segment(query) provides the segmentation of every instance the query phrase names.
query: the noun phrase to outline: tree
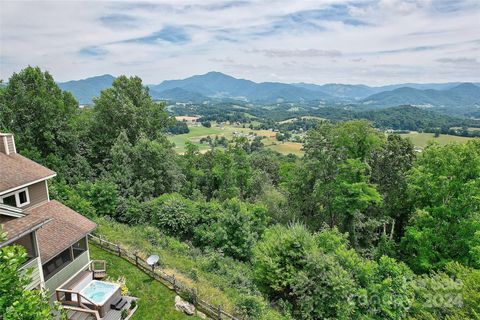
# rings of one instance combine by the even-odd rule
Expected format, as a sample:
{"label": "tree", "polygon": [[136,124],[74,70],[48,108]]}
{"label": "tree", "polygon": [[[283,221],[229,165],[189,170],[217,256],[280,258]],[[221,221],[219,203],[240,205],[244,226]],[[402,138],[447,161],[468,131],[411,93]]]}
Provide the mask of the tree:
{"label": "tree", "polygon": [[313,252],[316,246],[315,239],[303,225],[295,224],[288,228],[280,225],[276,225],[267,229],[262,239],[253,249],[253,266],[255,279],[260,289],[269,296],[272,300],[282,300],[292,304],[296,301],[293,293],[299,271],[303,269],[307,263],[307,256]]}
{"label": "tree", "polygon": [[184,180],[184,176],[181,172],[178,157],[172,148],[170,143],[162,139],[156,140],[149,140],[146,138],[141,138],[133,145],[129,142],[126,132],[122,131],[116,141],[110,152],[110,163],[105,174],[105,178],[117,184],[120,195],[124,198],[131,196],[137,197],[140,200],[148,200],[163,194],[175,192],[179,191]]}
{"label": "tree", "polygon": [[399,135],[393,134],[388,136],[386,143],[380,148],[374,151],[369,162],[371,167],[371,182],[375,184],[383,199],[382,204],[379,208],[378,217],[385,219],[384,226],[386,231],[386,223],[390,224],[389,238],[399,241],[403,235],[404,229],[412,210],[408,195],[408,187],[407,176],[413,165],[415,158],[414,147],[410,140],[401,138]]}
{"label": "tree", "polygon": [[412,273],[406,265],[384,256],[380,258],[378,262],[361,257],[355,250],[347,248],[347,236],[334,229],[325,229],[316,234],[311,234],[302,226],[294,225],[290,227],[276,226],[266,230],[264,238],[254,247],[253,263],[255,278],[260,289],[272,299],[285,307],[295,319],[319,320],[324,319],[404,319],[413,301],[413,291],[411,284]]}
{"label": "tree", "polygon": [[415,301],[409,313],[413,319],[421,320],[440,319],[450,319],[454,320],[469,319],[480,319],[480,270],[469,268],[455,262],[447,264],[443,270],[439,271],[434,271],[429,274],[425,274],[417,277],[413,283],[415,295]]}
{"label": "tree", "polygon": [[457,261],[467,266],[480,268],[480,141],[471,141],[465,144],[451,144],[443,147],[436,145],[428,146],[419,158],[409,177],[410,186],[409,191],[416,211],[410,220],[400,244],[404,258],[415,272],[427,272],[432,269],[438,270],[451,261]]}
{"label": "tree", "polygon": [[130,143],[135,145],[142,135],[151,140],[162,138],[164,131],[172,124],[173,120],[169,118],[165,110],[165,104],[154,102],[150,96],[148,88],[142,85],[142,80],[138,77],[132,77],[120,76],[114,80],[111,88],[106,89],[101,92],[100,97],[94,99],[94,105],[92,129],[90,135],[93,146],[92,158],[97,164],[103,160],[108,158],[110,150],[120,133],[124,130]]}
{"label": "tree", "polygon": [[75,125],[79,115],[78,103],[71,93],[62,91],[48,72],[43,72],[37,67],[29,66],[18,73],[14,73],[10,78],[6,87],[1,89],[0,108],[3,130],[14,133],[17,148],[21,153],[57,171],[62,178],[68,178],[73,175],[88,176],[89,165],[83,160],[85,155],[80,148],[81,139]]}
{"label": "tree", "polygon": [[87,182],[83,182],[77,185],[76,188],[79,193],[83,198],[88,200],[92,205],[95,209],[97,214],[102,215],[116,216],[116,212],[118,203],[118,194],[117,185],[114,183],[105,179],[98,179],[93,183]]}
{"label": "tree", "polygon": [[[53,312],[54,309],[50,306],[47,296],[41,291],[37,289],[31,290],[24,290],[25,286],[29,284],[31,280],[31,270],[23,274],[19,269],[28,257],[24,248],[16,245],[13,246],[5,246],[0,249],[0,314],[4,320],[16,320],[20,319],[27,320],[42,320],[55,319]],[[0,228],[0,242],[6,241],[6,235]]]}
{"label": "tree", "polygon": [[298,273],[293,285],[293,293],[298,301],[298,309],[294,313],[296,318],[308,320],[325,319],[351,319],[356,306],[351,299],[353,293],[356,289],[356,284],[351,274],[341,266],[334,256],[316,252],[307,256],[304,269]]}
{"label": "tree", "polygon": [[[356,159],[347,159],[344,163],[339,166],[339,172],[337,178],[333,184],[333,191],[327,191],[322,188],[317,188],[316,192],[331,192],[332,196],[330,226],[339,226],[340,230],[349,233],[350,243],[357,248],[359,239],[358,234],[371,219],[367,215],[363,214],[368,207],[381,202],[381,197],[374,186],[368,183],[365,172],[367,168],[365,164]],[[376,227],[378,222],[373,221],[373,226]],[[368,238],[371,238],[371,233],[368,233]]]}
{"label": "tree", "polygon": [[170,235],[184,238],[191,237],[193,229],[196,223],[197,215],[193,203],[189,200],[184,198],[178,194],[165,194],[146,203],[145,206],[152,223],[156,226]]}
{"label": "tree", "polygon": [[262,206],[243,202],[238,199],[234,198],[225,201],[221,204],[214,201],[206,202],[201,202],[197,204],[198,212],[198,219],[194,231],[193,241],[195,245],[205,248],[220,249],[227,255],[242,260],[250,260],[252,249],[255,244],[262,235],[267,226],[268,220],[266,209]]}
{"label": "tree", "polygon": [[[351,121],[346,123],[332,124],[325,122],[319,123],[316,129],[308,134],[304,148],[306,153],[303,162],[289,187],[291,202],[295,204],[307,225],[318,231],[325,223],[332,227],[339,227],[342,232],[349,231],[352,244],[357,245],[363,242],[363,245],[368,245],[373,234],[381,223],[372,213],[371,207],[381,203],[381,198],[376,188],[370,181],[370,167],[367,161],[375,151],[379,149],[384,142],[381,134],[371,127],[370,123],[363,121]],[[363,240],[357,236],[361,230]]]}

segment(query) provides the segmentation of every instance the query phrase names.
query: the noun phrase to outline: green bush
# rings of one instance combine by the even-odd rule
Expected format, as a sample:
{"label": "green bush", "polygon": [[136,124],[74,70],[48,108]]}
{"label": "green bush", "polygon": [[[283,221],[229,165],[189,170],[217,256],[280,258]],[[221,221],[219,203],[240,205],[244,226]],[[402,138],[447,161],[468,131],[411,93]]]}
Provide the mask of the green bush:
{"label": "green bush", "polygon": [[137,306],[137,302],[136,300],[132,300],[130,303],[130,310],[132,310]]}
{"label": "green bush", "polygon": [[243,318],[241,319],[250,320],[255,320],[260,318],[263,313],[265,309],[266,305],[265,301],[261,297],[257,296],[247,295],[243,294],[238,297],[235,308],[237,314]]}
{"label": "green bush", "polygon": [[175,236],[179,236],[182,238],[186,237],[192,233],[193,227],[196,223],[196,219],[195,208],[190,200],[184,198],[178,194],[165,194],[146,203],[146,207],[151,217],[153,224],[170,235]]}

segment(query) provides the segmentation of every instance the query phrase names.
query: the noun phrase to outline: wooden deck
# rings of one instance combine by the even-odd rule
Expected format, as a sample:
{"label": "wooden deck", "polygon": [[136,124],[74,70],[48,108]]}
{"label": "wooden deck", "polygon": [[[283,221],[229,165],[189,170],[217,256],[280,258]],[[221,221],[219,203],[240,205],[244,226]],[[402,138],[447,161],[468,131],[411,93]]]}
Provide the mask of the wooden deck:
{"label": "wooden deck", "polygon": [[[137,298],[126,296],[122,298],[128,301],[127,302],[124,307],[120,310],[116,310],[110,309],[112,310],[108,311],[104,318],[100,318],[98,319],[105,320],[121,320],[121,313],[123,309],[129,309],[131,304],[131,301],[135,300]],[[96,317],[91,314],[84,312],[81,310],[69,310],[67,314],[68,314],[68,320],[96,320]]]}
{"label": "wooden deck", "polygon": [[[121,310],[112,310],[114,309],[110,310],[102,320],[121,320]],[[135,300],[135,298],[127,296],[122,297],[128,301],[122,309],[128,309],[130,308],[130,304],[132,300]]]}

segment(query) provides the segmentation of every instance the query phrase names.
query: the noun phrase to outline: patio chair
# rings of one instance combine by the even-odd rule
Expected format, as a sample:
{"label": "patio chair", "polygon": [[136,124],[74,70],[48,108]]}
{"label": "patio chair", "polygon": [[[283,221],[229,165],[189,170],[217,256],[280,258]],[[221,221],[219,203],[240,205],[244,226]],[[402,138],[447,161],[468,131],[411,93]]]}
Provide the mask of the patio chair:
{"label": "patio chair", "polygon": [[97,279],[102,279],[107,276],[106,267],[106,261],[104,260],[92,260],[91,263],[90,268],[93,273],[93,278],[99,280]]}

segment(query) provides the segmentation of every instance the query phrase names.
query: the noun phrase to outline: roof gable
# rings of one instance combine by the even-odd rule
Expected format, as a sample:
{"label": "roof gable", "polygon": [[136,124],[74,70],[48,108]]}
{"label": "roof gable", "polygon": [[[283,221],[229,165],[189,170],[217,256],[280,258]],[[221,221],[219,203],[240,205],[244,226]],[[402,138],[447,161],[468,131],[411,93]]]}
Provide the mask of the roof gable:
{"label": "roof gable", "polygon": [[33,183],[39,181],[50,178],[56,175],[55,172],[35,162],[16,153],[8,155],[0,153],[0,194],[6,193]]}

